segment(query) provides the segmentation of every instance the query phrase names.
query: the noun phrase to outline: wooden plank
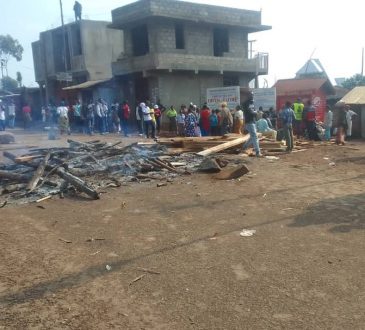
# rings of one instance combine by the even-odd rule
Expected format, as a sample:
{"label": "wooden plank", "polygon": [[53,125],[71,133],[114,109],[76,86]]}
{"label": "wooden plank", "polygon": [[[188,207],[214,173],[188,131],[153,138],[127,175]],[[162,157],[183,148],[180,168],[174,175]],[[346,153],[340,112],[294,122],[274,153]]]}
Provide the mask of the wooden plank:
{"label": "wooden plank", "polygon": [[3,178],[16,181],[22,182],[26,182],[29,180],[29,176],[27,175],[17,173],[9,172],[11,171],[0,170],[0,178]]}
{"label": "wooden plank", "polygon": [[194,150],[187,148],[168,148],[166,154],[169,155],[179,155],[183,153],[194,152]]}
{"label": "wooden plank", "polygon": [[37,148],[37,146],[31,145],[27,145],[23,146],[19,145],[13,146],[15,145],[7,145],[7,147],[0,147],[0,151],[14,150],[23,149],[27,150],[28,149]]}
{"label": "wooden plank", "polygon": [[239,145],[244,143],[249,140],[250,137],[248,133],[247,135],[244,136],[239,138],[219,145],[197,153],[198,155],[202,156],[206,156],[225,150]]}
{"label": "wooden plank", "polygon": [[16,161],[14,160],[18,157],[12,153],[8,152],[9,151],[4,151],[3,154],[3,156],[13,161],[14,162]]}
{"label": "wooden plank", "polygon": [[184,166],[188,165],[187,164],[186,162],[171,162],[171,165],[175,167]]}
{"label": "wooden plank", "polygon": [[161,167],[167,169],[172,172],[177,173],[181,173],[174,168],[157,159],[149,159],[149,162],[153,163],[151,164],[156,164]]}
{"label": "wooden plank", "polygon": [[76,188],[84,192],[88,195],[94,199],[99,199],[100,197],[98,193],[93,189],[87,185],[84,181],[77,177],[67,172],[63,169],[62,168],[58,168],[55,173],[67,182],[71,184]]}
{"label": "wooden plank", "polygon": [[36,187],[44,172],[47,164],[50,158],[51,154],[50,152],[49,152],[40,163],[32,178],[29,182],[27,186],[27,189],[30,191],[34,190],[35,186]]}
{"label": "wooden plank", "polygon": [[22,163],[31,161],[35,159],[37,159],[42,157],[44,156],[39,154],[37,155],[32,155],[16,157],[15,160],[16,163]]}

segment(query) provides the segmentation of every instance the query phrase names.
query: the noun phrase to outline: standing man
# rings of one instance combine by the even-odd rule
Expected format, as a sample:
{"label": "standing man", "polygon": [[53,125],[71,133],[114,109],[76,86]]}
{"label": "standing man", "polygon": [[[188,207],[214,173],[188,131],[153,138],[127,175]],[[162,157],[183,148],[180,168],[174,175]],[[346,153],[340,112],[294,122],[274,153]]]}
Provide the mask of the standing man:
{"label": "standing man", "polygon": [[105,123],[105,117],[103,104],[101,98],[99,98],[95,105],[95,112],[97,121],[96,125],[98,128],[100,134],[104,135],[106,130]]}
{"label": "standing man", "polygon": [[22,109],[24,125],[24,129],[28,128],[32,120],[31,115],[31,108],[26,102]]}
{"label": "standing man", "polygon": [[137,105],[135,111],[135,112],[137,123],[139,134],[139,136],[143,136],[144,131],[143,120],[143,113],[142,109],[138,100],[136,101]]}
{"label": "standing man", "polygon": [[172,104],[168,110],[167,109],[166,116],[168,117],[169,121],[169,131],[170,135],[176,136],[177,134],[177,113]]}
{"label": "standing man", "polygon": [[94,126],[95,118],[95,106],[93,101],[92,98],[89,102],[89,103],[87,106],[85,115],[86,119],[85,124],[86,122],[86,130],[87,134],[92,135],[93,135]]}
{"label": "standing man", "polygon": [[82,125],[81,112],[82,106],[80,100],[76,100],[75,104],[73,107],[74,121],[75,127],[74,127],[76,131],[80,132],[78,133],[82,132]]}
{"label": "standing man", "polygon": [[293,149],[294,140],[293,135],[293,123],[296,119],[295,114],[292,108],[291,109],[291,104],[288,100],[285,104],[285,108],[284,109],[281,113],[281,117],[286,144],[286,151],[290,153]]}
{"label": "standing man", "polygon": [[302,127],[301,127],[303,119],[303,115],[304,105],[301,100],[302,99],[298,97],[296,102],[293,103],[293,108],[295,117],[294,126],[295,132],[298,138],[302,135]]}
{"label": "standing man", "polygon": [[315,136],[316,124],[315,122],[316,118],[316,112],[311,100],[308,100],[306,105],[303,111],[303,119],[305,122],[309,140],[315,140]]}
{"label": "standing man", "polygon": [[243,148],[244,150],[248,148],[248,146],[253,145],[254,149],[255,149],[256,157],[262,157],[261,151],[260,150],[259,143],[256,131],[256,125],[257,111],[255,111],[253,96],[253,94],[252,93],[248,100],[245,104],[244,112],[245,122],[245,129],[249,132],[250,136],[249,140],[244,143]]}
{"label": "standing man", "polygon": [[352,135],[352,118],[353,116],[357,116],[357,113],[352,110],[351,110],[349,105],[346,105],[345,108],[346,112],[347,128],[346,135],[347,139],[350,139]]}
{"label": "standing man", "polygon": [[77,1],[75,1],[73,8],[73,9],[75,13],[75,21],[80,20],[81,20],[82,9],[82,5]]}
{"label": "standing man", "polygon": [[2,102],[0,99],[0,131],[5,131],[6,121],[5,111],[5,107],[4,107]]}
{"label": "standing man", "polygon": [[330,140],[331,136],[331,132],[333,120],[333,114],[330,107],[328,106],[327,106],[324,120],[325,132],[325,140],[328,141]]}
{"label": "standing man", "polygon": [[62,101],[57,109],[57,111],[59,118],[59,127],[60,133],[61,135],[65,133],[67,133],[69,136],[70,134],[70,129],[69,122],[68,111],[69,111],[64,101]]}
{"label": "standing man", "polygon": [[152,118],[152,114],[154,113],[153,109],[150,109],[145,103],[141,103],[140,105],[142,109],[143,113],[144,124],[145,130],[146,138],[149,138],[150,137],[149,132],[151,127],[151,135],[154,140],[155,138],[155,126]]}
{"label": "standing man", "polygon": [[154,112],[156,123],[157,134],[159,135],[161,130],[161,121],[162,113],[159,107],[160,106],[156,104],[155,106],[154,104]]}
{"label": "standing man", "polygon": [[210,121],[209,119],[211,112],[207,104],[204,104],[200,112],[200,123],[199,123],[202,137],[203,136],[208,136],[210,132]]}
{"label": "standing man", "polygon": [[238,105],[234,114],[234,126],[233,133],[238,134],[242,134],[242,129],[244,125],[244,119],[243,112],[241,108],[242,107]]}
{"label": "standing man", "polygon": [[8,124],[9,128],[14,128],[15,124],[16,108],[13,100],[11,100],[9,105],[8,106]]}
{"label": "standing man", "polygon": [[123,132],[125,137],[128,137],[128,121],[130,117],[130,108],[128,102],[129,101],[123,101],[121,108],[120,117],[122,129]]}

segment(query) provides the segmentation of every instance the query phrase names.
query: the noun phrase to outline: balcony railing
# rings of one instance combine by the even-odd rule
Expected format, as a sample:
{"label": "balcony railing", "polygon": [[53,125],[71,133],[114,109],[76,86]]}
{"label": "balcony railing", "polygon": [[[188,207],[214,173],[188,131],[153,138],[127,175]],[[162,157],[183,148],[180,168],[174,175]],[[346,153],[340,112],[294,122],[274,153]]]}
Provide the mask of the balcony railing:
{"label": "balcony railing", "polygon": [[113,73],[116,75],[121,75],[150,70],[178,70],[193,71],[197,72],[202,71],[235,72],[258,74],[267,74],[268,68],[268,54],[260,53],[256,57],[252,59],[232,57],[222,57],[206,56],[190,55],[174,53],[156,53],[143,56],[122,58],[113,63]]}

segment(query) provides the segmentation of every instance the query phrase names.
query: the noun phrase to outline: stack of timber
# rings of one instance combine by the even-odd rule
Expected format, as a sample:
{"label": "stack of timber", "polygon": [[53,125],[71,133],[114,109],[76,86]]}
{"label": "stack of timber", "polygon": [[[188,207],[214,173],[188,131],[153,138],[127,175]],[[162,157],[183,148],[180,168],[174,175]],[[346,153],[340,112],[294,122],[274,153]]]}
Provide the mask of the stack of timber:
{"label": "stack of timber", "polygon": [[171,155],[176,155],[186,153],[196,153],[201,156],[208,156],[208,155],[220,152],[230,152],[236,149],[242,149],[243,143],[249,139],[249,135],[231,134],[227,134],[223,136],[195,137],[184,137],[166,138],[162,138],[158,139],[158,144],[162,145],[167,147],[167,153]]}
{"label": "stack of timber", "polygon": [[118,187],[125,183],[133,181],[169,180],[177,176],[188,174],[200,165],[200,161],[196,155],[192,157],[188,155],[180,157],[167,156],[167,148],[156,143],[142,146],[136,143],[122,148],[119,142],[111,145],[100,141],[80,142],[69,140],[69,148],[55,148],[33,149],[27,153],[19,156],[9,151],[3,153],[5,157],[11,160],[11,164],[0,163],[0,207],[5,203],[15,203],[20,204],[42,200],[58,194],[62,196],[68,192],[86,194],[89,198],[96,199],[100,198],[101,189],[112,187]]}

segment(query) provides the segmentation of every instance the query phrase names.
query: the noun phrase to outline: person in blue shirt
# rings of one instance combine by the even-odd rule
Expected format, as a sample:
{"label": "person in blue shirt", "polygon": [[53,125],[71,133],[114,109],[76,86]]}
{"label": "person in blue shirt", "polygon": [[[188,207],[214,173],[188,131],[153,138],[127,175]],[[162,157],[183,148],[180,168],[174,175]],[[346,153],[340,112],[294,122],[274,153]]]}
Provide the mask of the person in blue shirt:
{"label": "person in blue shirt", "polygon": [[264,136],[270,138],[274,140],[276,140],[277,135],[277,131],[272,129],[269,124],[268,120],[268,115],[267,113],[263,113],[262,118],[260,119],[256,122],[257,130],[260,133]]}
{"label": "person in blue shirt", "polygon": [[244,151],[246,149],[251,145],[253,145],[256,155],[256,157],[262,157],[261,151],[260,150],[259,141],[257,136],[256,125],[257,111],[255,110],[254,103],[253,94],[251,94],[251,95],[244,105],[245,128],[248,132],[250,136],[249,140],[244,143],[243,147]]}
{"label": "person in blue shirt", "polygon": [[293,125],[295,118],[295,114],[292,108],[291,107],[291,102],[287,101],[283,110],[280,115],[282,121],[284,134],[287,148],[286,149],[287,152],[291,152],[293,149],[294,138],[293,137]]}

